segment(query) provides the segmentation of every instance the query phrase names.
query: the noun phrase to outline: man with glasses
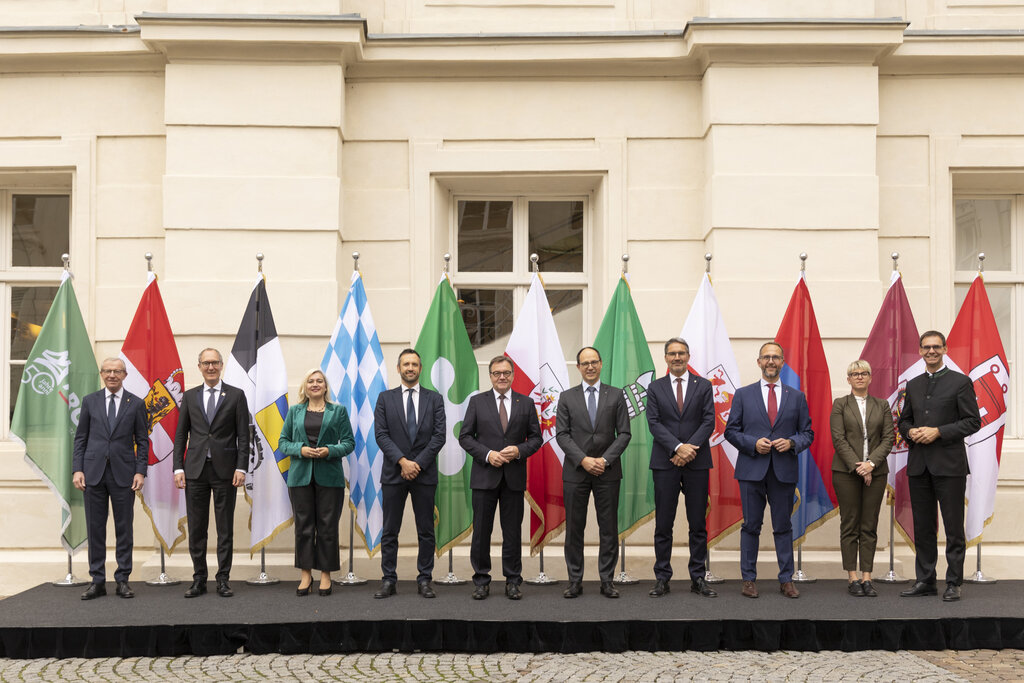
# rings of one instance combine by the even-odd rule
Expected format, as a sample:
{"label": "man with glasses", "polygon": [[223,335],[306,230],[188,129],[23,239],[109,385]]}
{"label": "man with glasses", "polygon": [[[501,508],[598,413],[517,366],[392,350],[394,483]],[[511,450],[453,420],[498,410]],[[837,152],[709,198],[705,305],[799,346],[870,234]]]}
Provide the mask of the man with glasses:
{"label": "man with glasses", "polygon": [[210,499],[212,494],[217,535],[218,570],[216,574],[217,592],[221,597],[231,597],[233,593],[228,581],[232,564],[233,542],[233,516],[237,498],[236,487],[244,486],[249,456],[249,413],[246,398],[242,391],[221,381],[223,362],[220,351],[208,347],[199,354],[199,369],[205,383],[184,392],[178,420],[173,452],[174,474],[177,488],[185,488],[189,549],[194,569],[193,582],[185,594],[186,599],[196,597],[208,592],[206,586],[208,575],[206,558]]}
{"label": "man with glasses", "polygon": [[90,600],[106,595],[105,578],[106,536],[108,513],[108,500],[113,512],[116,541],[116,594],[122,598],[134,598],[134,593],[127,581],[132,570],[134,493],[142,488],[147,471],[149,451],[148,416],[144,400],[122,389],[126,371],[124,362],[117,358],[107,358],[102,362],[100,373],[105,388],[84,397],[75,436],[73,451],[73,485],[83,492],[88,539],[89,571],[93,582],[81,596],[81,600]]}
{"label": "man with glasses", "polygon": [[490,541],[496,510],[500,501],[500,519],[502,534],[502,568],[506,581],[505,596],[512,600],[521,600],[522,566],[521,532],[527,476],[526,459],[542,446],[542,438],[536,409],[530,397],[511,390],[514,372],[511,360],[504,356],[497,356],[490,361],[488,369],[493,391],[477,393],[470,399],[460,432],[459,443],[473,459],[470,484],[472,489],[473,527],[470,555],[474,586],[473,599],[482,600],[488,598],[491,568]]}
{"label": "man with glasses", "polygon": [[590,495],[593,491],[599,533],[598,571],[601,583],[599,592],[607,598],[619,598],[619,593],[613,585],[613,576],[618,556],[618,506],[622,469],[619,459],[631,439],[629,415],[622,389],[600,382],[602,363],[599,351],[592,347],[585,347],[577,353],[577,367],[583,382],[560,394],[556,416],[556,439],[564,454],[562,474],[564,507],[566,512],[564,551],[569,583],[563,598],[577,598],[582,592],[584,549],[584,535]]}
{"label": "man with glasses", "polygon": [[781,592],[786,598],[799,598],[799,593],[792,580],[794,571],[791,515],[799,473],[798,458],[800,452],[809,448],[814,438],[805,394],[780,382],[780,375],[784,362],[784,350],[777,342],[767,342],[760,347],[757,363],[762,374],[761,380],[736,390],[724,436],[738,451],[735,473],[740,489],[743,514],[740,563],[743,596],[757,599],[756,572],[759,541],[766,501],[770,507],[775,547],[779,568],[778,578]]}
{"label": "man with glasses", "polygon": [[940,508],[946,537],[946,587],[942,599],[948,602],[960,600],[965,552],[964,504],[966,481],[969,469],[964,439],[981,429],[980,412],[972,382],[968,377],[945,366],[946,340],[942,333],[932,330],[924,333],[919,339],[919,352],[925,362],[925,372],[911,379],[906,386],[904,406],[899,419],[898,430],[908,444],[907,474],[914,528],[916,581],[910,589],[900,592],[903,597],[936,595],[937,533],[936,507]]}

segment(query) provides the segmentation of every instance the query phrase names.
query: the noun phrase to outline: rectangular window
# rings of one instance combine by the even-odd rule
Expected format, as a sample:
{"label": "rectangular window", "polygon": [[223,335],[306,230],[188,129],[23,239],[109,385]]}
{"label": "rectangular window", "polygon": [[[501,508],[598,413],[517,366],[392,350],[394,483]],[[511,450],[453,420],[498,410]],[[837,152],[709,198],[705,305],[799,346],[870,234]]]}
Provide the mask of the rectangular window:
{"label": "rectangular window", "polygon": [[7,434],[20,387],[24,363],[35,341],[56,294],[62,272],[62,255],[68,253],[70,245],[70,196],[66,193],[42,189],[12,190],[0,188],[0,290],[2,305],[6,309],[5,322],[9,327],[3,337],[7,342],[3,351],[8,376],[0,387],[7,385],[1,399],[5,407],[4,434]]}

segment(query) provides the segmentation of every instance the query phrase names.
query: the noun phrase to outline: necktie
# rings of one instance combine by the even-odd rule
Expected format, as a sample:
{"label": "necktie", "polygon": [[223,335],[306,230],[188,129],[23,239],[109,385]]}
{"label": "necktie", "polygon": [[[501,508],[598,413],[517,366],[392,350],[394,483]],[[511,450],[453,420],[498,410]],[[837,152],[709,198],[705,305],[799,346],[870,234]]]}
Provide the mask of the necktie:
{"label": "necktie", "polygon": [[683,407],[682,378],[676,378],[676,397],[677,407],[680,414],[682,413]]}
{"label": "necktie", "polygon": [[414,442],[417,431],[417,422],[415,408],[413,400],[413,389],[409,388],[407,391],[407,427],[410,445]]}
{"label": "necktie", "polygon": [[206,415],[209,423],[211,424],[214,418],[216,405],[215,402],[215,388],[212,387],[208,389],[209,395],[206,410]]}
{"label": "necktie", "polygon": [[592,386],[587,389],[588,394],[587,405],[588,413],[593,427],[596,427],[597,404],[596,395],[596,388]]}
{"label": "necktie", "polygon": [[773,426],[776,419],[778,410],[777,399],[775,392],[775,384],[771,382],[768,386],[769,390],[767,402],[767,411],[770,422]]}
{"label": "necktie", "polygon": [[114,394],[111,394],[107,413],[108,420],[108,424],[112,429],[116,416],[116,409],[115,398]]}
{"label": "necktie", "polygon": [[505,403],[506,397],[504,394],[499,394],[499,418],[502,429],[503,432],[507,431],[508,425],[508,415]]}

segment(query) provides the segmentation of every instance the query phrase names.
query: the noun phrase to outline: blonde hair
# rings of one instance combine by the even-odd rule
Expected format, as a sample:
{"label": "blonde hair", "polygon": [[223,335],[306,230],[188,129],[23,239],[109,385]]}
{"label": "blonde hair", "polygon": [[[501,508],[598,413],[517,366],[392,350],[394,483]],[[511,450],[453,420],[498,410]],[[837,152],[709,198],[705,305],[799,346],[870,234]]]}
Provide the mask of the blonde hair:
{"label": "blonde hair", "polygon": [[320,374],[324,380],[325,388],[325,392],[324,399],[326,403],[330,403],[330,386],[326,376],[320,368],[314,368],[307,371],[304,375],[299,385],[298,394],[299,403],[308,403],[308,397],[305,392],[305,387],[309,379],[315,374]]}
{"label": "blonde hair", "polygon": [[871,373],[871,367],[868,361],[860,359],[849,364],[847,371],[847,377],[856,372],[864,372]]}

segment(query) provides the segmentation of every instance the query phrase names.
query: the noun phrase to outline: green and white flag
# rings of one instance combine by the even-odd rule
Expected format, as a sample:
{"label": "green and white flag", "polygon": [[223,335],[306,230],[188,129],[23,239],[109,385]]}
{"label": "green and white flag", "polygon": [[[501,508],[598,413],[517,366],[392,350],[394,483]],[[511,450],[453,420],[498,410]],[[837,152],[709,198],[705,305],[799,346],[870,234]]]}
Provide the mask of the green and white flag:
{"label": "green and white flag", "polygon": [[66,273],[25,364],[11,426],[12,437],[25,446],[27,463],[56,495],[60,503],[62,544],[69,553],[80,549],[87,541],[83,494],[72,486],[72,455],[74,438],[84,397],[100,388],[97,364],[85,327],[69,275]]}
{"label": "green and white flag", "polygon": [[472,530],[472,501],[470,483],[471,460],[459,444],[458,436],[470,397],[478,391],[479,385],[478,369],[470,340],[449,279],[445,275],[438,286],[416,345],[422,361],[421,385],[440,393],[444,400],[446,418],[447,440],[438,457],[438,483],[435,499],[436,553],[440,556],[467,536]]}
{"label": "green and white flag", "polygon": [[601,382],[623,388],[630,419],[631,439],[620,459],[623,472],[618,511],[619,537],[622,541],[654,515],[653,479],[649,468],[652,440],[645,413],[647,389],[654,376],[654,365],[641,324],[632,299],[628,282],[625,275],[619,281],[594,342],[603,360]]}

